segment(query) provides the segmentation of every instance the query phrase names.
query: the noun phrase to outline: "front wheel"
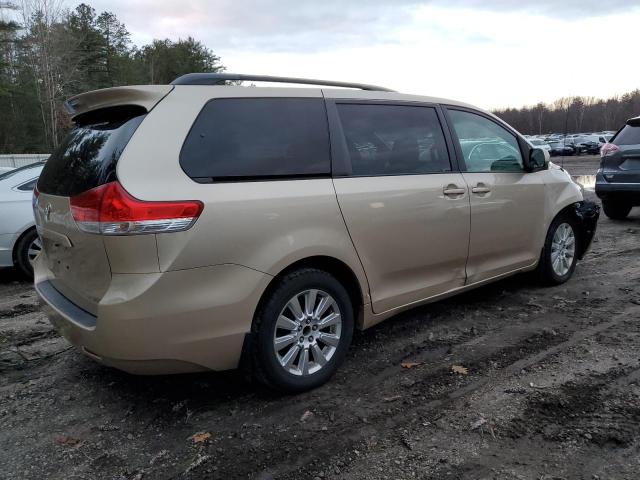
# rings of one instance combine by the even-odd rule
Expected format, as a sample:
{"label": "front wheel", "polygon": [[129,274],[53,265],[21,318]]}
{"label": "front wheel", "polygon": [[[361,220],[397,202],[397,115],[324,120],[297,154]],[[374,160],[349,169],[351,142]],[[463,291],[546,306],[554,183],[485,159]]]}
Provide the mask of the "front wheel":
{"label": "front wheel", "polygon": [[614,220],[622,220],[626,218],[630,212],[632,207],[630,205],[615,201],[609,200],[604,200],[602,203],[604,212],[607,217]]}
{"label": "front wheel", "polygon": [[353,306],[346,290],[338,280],[328,273],[317,269],[307,268],[286,274],[268,295],[256,315],[253,330],[254,340],[251,353],[253,374],[257,380],[269,387],[289,393],[296,393],[314,388],[324,383],[335,373],[345,356],[352,339],[354,321]]}
{"label": "front wheel", "polygon": [[548,231],[545,241],[538,268],[541,279],[545,284],[554,285],[558,285],[566,282],[573,275],[577,261],[577,253],[578,239],[576,232],[575,224],[571,218],[564,216],[558,216],[552,223]]}

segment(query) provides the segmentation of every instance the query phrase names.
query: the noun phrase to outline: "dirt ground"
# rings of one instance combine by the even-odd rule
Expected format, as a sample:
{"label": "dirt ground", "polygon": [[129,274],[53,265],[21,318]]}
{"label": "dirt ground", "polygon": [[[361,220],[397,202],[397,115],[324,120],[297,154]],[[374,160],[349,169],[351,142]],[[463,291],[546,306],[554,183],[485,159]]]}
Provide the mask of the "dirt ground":
{"label": "dirt ground", "polygon": [[[628,221],[614,222],[602,217],[591,252],[578,266],[574,278],[563,286],[542,289],[529,275],[521,275],[448,300],[409,311],[365,332],[358,333],[346,361],[334,379],[318,390],[296,396],[277,396],[245,382],[237,372],[160,377],[135,377],[99,365],[65,345],[39,310],[32,286],[17,280],[11,270],[0,271],[0,478],[15,479],[312,479],[621,479],[638,480],[640,471],[640,209],[634,209]],[[415,362],[414,368],[402,368],[402,362]]]}

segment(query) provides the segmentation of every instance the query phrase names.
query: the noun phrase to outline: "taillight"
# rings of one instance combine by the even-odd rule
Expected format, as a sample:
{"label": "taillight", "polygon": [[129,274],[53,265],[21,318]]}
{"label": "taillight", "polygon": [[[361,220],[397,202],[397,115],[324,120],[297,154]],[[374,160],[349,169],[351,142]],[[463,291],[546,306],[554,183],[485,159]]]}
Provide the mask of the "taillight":
{"label": "taillight", "polygon": [[203,204],[199,201],[144,201],[134,198],[122,187],[117,180],[87,191],[70,198],[70,206],[73,217],[81,230],[92,233],[100,233],[106,235],[127,235],[149,233],[159,233],[181,231],[190,228],[195,222],[203,210]]}
{"label": "taillight", "polygon": [[39,190],[38,190],[37,186],[35,186],[33,191],[32,200],[32,206],[34,210],[35,210],[37,203],[38,198],[40,194]]}
{"label": "taillight", "polygon": [[604,144],[600,151],[600,154],[602,158],[613,154],[619,151],[621,149],[616,145],[611,143],[608,143]]}

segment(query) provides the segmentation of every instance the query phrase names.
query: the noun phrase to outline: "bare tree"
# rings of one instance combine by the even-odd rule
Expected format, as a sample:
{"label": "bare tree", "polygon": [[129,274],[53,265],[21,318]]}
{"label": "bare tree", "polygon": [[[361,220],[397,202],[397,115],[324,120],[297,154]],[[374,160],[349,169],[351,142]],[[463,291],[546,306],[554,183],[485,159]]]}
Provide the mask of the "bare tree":
{"label": "bare tree", "polygon": [[62,6],[62,0],[22,0],[22,21],[25,32],[24,41],[30,46],[27,50],[31,69],[34,76],[38,99],[40,104],[42,119],[46,141],[53,149],[58,145],[60,138],[60,125],[66,122],[62,109],[62,103],[68,86],[77,75],[77,66],[79,60],[75,54],[77,43],[77,39],[68,34],[64,21],[66,13]]}

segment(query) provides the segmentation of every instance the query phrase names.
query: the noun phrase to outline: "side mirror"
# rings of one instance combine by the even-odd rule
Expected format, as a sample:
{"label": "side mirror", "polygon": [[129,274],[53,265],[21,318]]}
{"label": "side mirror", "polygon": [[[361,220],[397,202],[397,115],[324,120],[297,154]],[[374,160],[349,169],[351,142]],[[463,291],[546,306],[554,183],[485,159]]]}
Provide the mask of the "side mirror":
{"label": "side mirror", "polygon": [[527,171],[533,172],[546,169],[549,161],[549,153],[542,149],[534,148],[529,151],[529,157],[526,166]]}

